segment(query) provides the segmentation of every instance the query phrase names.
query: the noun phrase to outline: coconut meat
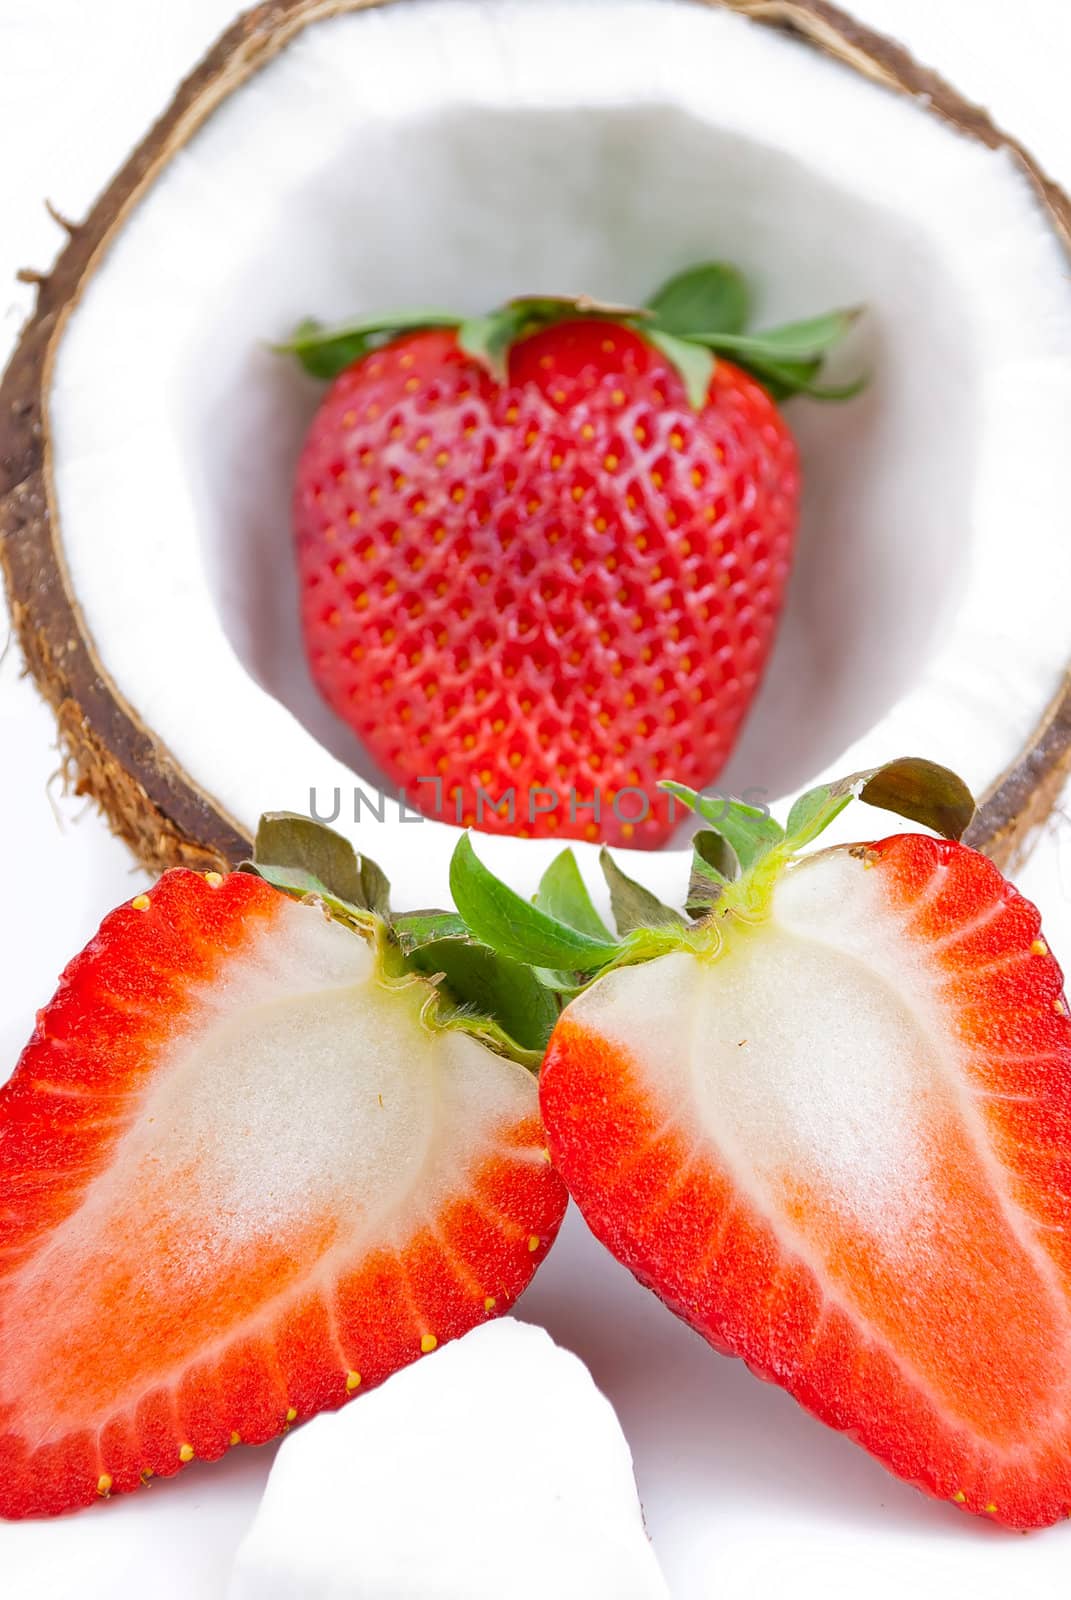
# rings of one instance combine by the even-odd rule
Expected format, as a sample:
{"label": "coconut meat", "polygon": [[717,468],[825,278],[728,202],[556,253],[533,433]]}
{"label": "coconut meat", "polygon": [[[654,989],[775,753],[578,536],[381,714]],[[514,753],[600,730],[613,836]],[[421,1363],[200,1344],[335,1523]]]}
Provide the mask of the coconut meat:
{"label": "coconut meat", "polygon": [[[50,398],[54,492],[68,574],[106,674],[197,784],[248,830],[264,808],[318,809],[352,831],[355,772],[375,777],[355,739],[318,700],[303,662],[289,540],[289,494],[296,453],[320,390],[266,347],[310,312],[328,321],[410,302],[483,308],[521,291],[580,291],[632,303],[675,268],[709,256],[737,261],[755,283],[760,324],[865,302],[866,336],[848,358],[874,370],[868,393],[844,408],[792,403],[808,481],[798,563],[770,673],[723,784],[788,797],[817,779],[913,751],[946,761],[982,791],[1018,756],[1063,678],[1071,544],[1064,536],[1064,442],[1071,428],[1071,305],[1065,257],[1016,164],[792,40],[691,0],[625,0],[608,26],[604,0],[414,0],[330,17],[307,27],[260,73],[229,96],[149,188],[98,266],[58,346]],[[404,822],[390,805],[383,826],[360,828],[361,843],[393,872],[400,902],[442,899],[454,829]],[[485,855],[516,882],[533,882],[553,846],[489,838]],[[644,862],[645,879],[677,893],[685,870],[679,852]]]}
{"label": "coconut meat", "polygon": [[555,1344],[542,1329],[504,1318],[485,1326],[397,1374],[388,1384],[332,1415],[321,1416],[287,1439],[278,1454],[253,1526],[239,1550],[229,1592],[230,1600],[358,1600],[420,1595],[423,1600],[540,1600],[547,1595],[588,1600],[668,1600],[669,1593],[644,1529],[629,1450],[612,1409],[579,1359]]}

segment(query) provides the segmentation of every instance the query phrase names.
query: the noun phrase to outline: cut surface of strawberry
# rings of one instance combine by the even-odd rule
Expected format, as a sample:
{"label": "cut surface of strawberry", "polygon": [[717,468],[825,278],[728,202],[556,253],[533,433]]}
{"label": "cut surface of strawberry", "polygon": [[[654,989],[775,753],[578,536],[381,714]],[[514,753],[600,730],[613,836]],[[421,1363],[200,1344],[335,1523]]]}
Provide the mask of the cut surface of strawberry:
{"label": "cut surface of strawberry", "polygon": [[0,1514],[13,1517],[61,1512],[174,1472],[194,1458],[214,1459],[236,1442],[260,1443],[315,1412],[334,1406],[513,1303],[552,1241],[565,1206],[561,1184],[547,1163],[533,1075],[462,1030],[433,1025],[434,988],[422,978],[386,974],[372,936],[328,918],[321,905],[300,904],[252,874],[207,877],[179,869],[106,919],[94,940],[69,966],[0,1100]]}
{"label": "cut surface of strawberry", "polygon": [[739,882],[723,884],[700,923],[662,931],[670,949],[638,964],[626,938],[621,960],[569,1004],[552,1038],[540,1084],[550,1152],[594,1234],[651,1289],[722,1352],[738,1356],[917,1486],[961,1508],[1023,1530],[1071,1515],[1071,1035],[1061,971],[1041,934],[1039,915],[987,859],[954,841],[913,834],[801,856],[771,835]]}

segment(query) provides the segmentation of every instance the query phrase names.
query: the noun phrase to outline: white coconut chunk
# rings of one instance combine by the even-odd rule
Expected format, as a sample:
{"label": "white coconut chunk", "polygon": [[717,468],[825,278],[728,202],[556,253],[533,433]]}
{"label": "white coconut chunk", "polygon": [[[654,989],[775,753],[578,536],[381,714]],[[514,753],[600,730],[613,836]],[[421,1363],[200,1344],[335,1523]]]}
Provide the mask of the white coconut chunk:
{"label": "white coconut chunk", "polygon": [[[290,549],[289,490],[300,439],[322,391],[264,348],[310,312],[328,320],[418,302],[481,310],[515,293],[577,291],[633,303],[677,267],[708,257],[736,260],[756,285],[760,324],[862,302],[869,331],[854,358],[873,369],[871,390],[847,408],[793,404],[808,485],[797,569],[771,670],[724,782],[788,797],[824,773],[854,770],[911,750],[938,754],[982,791],[1019,755],[1063,677],[1071,544],[1064,536],[1064,441],[1071,433],[1071,305],[1065,257],[1015,163],[789,39],[685,0],[624,0],[608,24],[602,0],[418,0],[318,21],[217,110],[145,194],[89,284],[58,349],[51,400],[55,486],[67,566],[102,663],[128,701],[198,785],[246,829],[264,808],[319,809],[354,834],[354,772],[371,770],[355,738],[318,700],[304,664]],[[391,865],[401,901],[442,899],[454,829],[403,824],[395,808],[362,842]],[[515,881],[533,881],[546,855],[538,843],[507,841],[501,865]],[[676,893],[686,863],[669,854],[655,875]]]}
{"label": "white coconut chunk", "polygon": [[286,1440],[276,1458],[257,1517],[237,1556],[228,1600],[503,1600],[668,1600],[669,1593],[644,1528],[628,1447],[612,1408],[578,1358],[557,1346],[543,1330],[509,1319],[486,1325],[408,1369],[339,1413],[321,1416]]}

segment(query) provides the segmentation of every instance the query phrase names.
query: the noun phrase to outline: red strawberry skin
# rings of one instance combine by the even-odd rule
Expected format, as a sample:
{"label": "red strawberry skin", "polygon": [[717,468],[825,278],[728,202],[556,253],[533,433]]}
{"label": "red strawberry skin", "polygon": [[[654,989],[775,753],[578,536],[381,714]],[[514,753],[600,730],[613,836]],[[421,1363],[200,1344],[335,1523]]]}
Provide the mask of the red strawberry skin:
{"label": "red strawberry skin", "polygon": [[[550,1044],[540,1095],[552,1156],[592,1230],[627,1267],[720,1351],[737,1356],[920,1489],[967,1510],[1023,1531],[1048,1525],[1071,1514],[1071,1040],[1061,972],[1041,936],[1039,915],[986,859],[955,843],[901,835],[862,852],[832,851],[805,864],[784,922],[793,940],[784,966],[767,934],[729,967],[708,1011],[685,954],[613,974],[568,1008]],[[803,1013],[811,972],[830,974],[830,942],[845,954],[841,1024],[824,995],[811,1037]],[[737,987],[766,960],[773,979],[799,973],[799,992],[769,994],[767,1016],[751,1000],[746,1030],[735,1011]],[[871,1080],[864,1005],[891,1008],[879,1027],[892,1052]],[[805,935],[812,903],[821,909],[812,946]],[[881,989],[870,990],[856,963],[873,971]]]}
{"label": "red strawberry skin", "polygon": [[[306,648],[315,680],[328,703],[355,731],[385,774],[428,814],[494,831],[595,838],[653,849],[673,831],[669,801],[655,787],[667,769],[696,789],[712,781],[727,760],[762,675],[782,605],[798,514],[799,470],[794,439],[765,389],[727,361],[718,362],[703,411],[690,407],[680,376],[654,346],[623,325],[578,319],[545,329],[512,347],[507,382],[499,383],[459,349],[454,331],[418,332],[360,359],[332,384],[311,426],[297,472],[294,513]],[[492,805],[512,789],[517,793],[513,817]]]}
{"label": "red strawberry skin", "polygon": [[[247,874],[208,878],[180,869],[106,919],[92,942],[68,967],[0,1099],[0,1515],[11,1518],[61,1513],[177,1472],[192,1459],[215,1460],[235,1442],[261,1443],[322,1409],[337,1407],[429,1349],[508,1309],[556,1236],[566,1198],[547,1160],[531,1075],[459,1035],[437,1035],[436,1057],[411,1002],[374,983],[366,942]],[[426,1115],[433,1081],[446,1101],[412,1176],[393,1172],[391,1155],[408,1149],[395,1117]],[[354,1039],[333,1056],[321,1043],[344,1034],[349,1021]]]}

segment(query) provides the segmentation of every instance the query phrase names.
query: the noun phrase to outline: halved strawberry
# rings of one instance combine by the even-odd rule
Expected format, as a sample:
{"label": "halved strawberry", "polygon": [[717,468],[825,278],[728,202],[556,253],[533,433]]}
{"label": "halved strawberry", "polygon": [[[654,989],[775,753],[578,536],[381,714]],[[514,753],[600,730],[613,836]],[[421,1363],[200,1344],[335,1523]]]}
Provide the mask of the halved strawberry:
{"label": "halved strawberry", "polygon": [[[547,1251],[561,1220],[566,1195],[547,1161],[533,1075],[500,1053],[504,1030],[459,1011],[404,955],[408,948],[434,972],[483,959],[445,917],[391,927],[357,903],[300,903],[254,874],[202,875],[179,869],[107,917],[90,945],[68,966],[0,1100],[0,1514],[10,1518],[62,1512],[175,1472],[193,1458],[215,1459],[236,1442],[260,1443],[320,1410],[338,1405],[434,1347],[510,1307]],[[300,892],[327,888],[302,866],[300,849],[287,865],[261,869]],[[363,882],[351,853],[346,890],[356,901]]]}
{"label": "halved strawberry", "polygon": [[[808,798],[785,837],[777,826],[734,807],[721,813],[722,836],[701,842],[696,889],[708,889],[704,920],[630,933],[602,977],[568,1006],[552,1038],[540,1084],[551,1154],[591,1228],[622,1262],[721,1351],[742,1357],[759,1376],[781,1384],[826,1422],[847,1432],[897,1473],[938,1497],[1021,1530],[1071,1515],[1071,1035],[1061,971],[1040,934],[1040,916],[984,857],[954,841],[911,834],[797,858],[797,848],[843,804],[848,790]],[[918,764],[897,764],[862,792],[918,816]],[[941,804],[957,833],[969,817],[946,781]],[[730,840],[747,868],[737,883],[724,881]]]}

